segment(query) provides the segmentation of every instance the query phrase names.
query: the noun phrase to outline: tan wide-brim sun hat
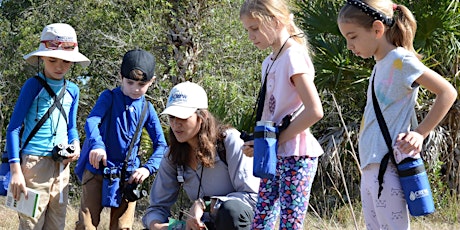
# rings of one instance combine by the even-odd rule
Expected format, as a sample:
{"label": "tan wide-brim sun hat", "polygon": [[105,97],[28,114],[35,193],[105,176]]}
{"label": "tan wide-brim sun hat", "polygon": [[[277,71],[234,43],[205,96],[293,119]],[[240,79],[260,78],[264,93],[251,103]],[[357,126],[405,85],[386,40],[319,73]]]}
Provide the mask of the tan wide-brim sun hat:
{"label": "tan wide-brim sun hat", "polygon": [[[35,51],[28,54],[23,57],[26,61],[28,63],[36,67],[39,63],[39,57],[50,57],[60,59],[71,62],[77,63],[84,67],[88,66],[90,64],[90,60],[84,55],[79,52],[76,32],[75,31],[72,26],[62,23],[55,23],[46,26],[43,30],[41,35],[39,48]],[[73,50],[65,50],[60,47],[56,49],[47,49],[43,41],[68,42],[74,42],[76,45]]]}

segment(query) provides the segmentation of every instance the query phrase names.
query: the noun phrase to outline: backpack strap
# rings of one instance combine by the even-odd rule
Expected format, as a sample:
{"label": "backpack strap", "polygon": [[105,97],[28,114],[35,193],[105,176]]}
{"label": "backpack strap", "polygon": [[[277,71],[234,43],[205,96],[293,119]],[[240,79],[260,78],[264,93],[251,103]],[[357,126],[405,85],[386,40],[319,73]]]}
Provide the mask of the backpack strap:
{"label": "backpack strap", "polygon": [[223,140],[218,140],[216,144],[216,150],[220,159],[228,166],[228,164],[226,158],[226,151],[225,146]]}

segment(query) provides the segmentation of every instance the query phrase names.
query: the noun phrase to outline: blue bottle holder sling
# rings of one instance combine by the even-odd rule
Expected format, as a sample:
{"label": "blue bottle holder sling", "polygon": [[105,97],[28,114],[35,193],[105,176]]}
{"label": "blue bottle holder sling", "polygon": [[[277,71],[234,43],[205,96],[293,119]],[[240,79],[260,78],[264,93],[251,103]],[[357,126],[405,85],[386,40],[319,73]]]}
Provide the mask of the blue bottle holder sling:
{"label": "blue bottle holder sling", "polygon": [[435,210],[432,193],[423,161],[421,158],[416,159],[412,158],[407,158],[400,162],[397,166],[400,181],[411,216],[421,216],[429,214],[434,212]]}
{"label": "blue bottle holder sling", "polygon": [[103,175],[102,196],[101,203],[103,207],[118,207],[121,203],[122,199],[121,176],[121,168],[117,167],[105,167],[103,171]]}
{"label": "blue bottle holder sling", "polygon": [[276,174],[277,152],[278,146],[278,142],[277,138],[278,134],[278,129],[276,126],[268,125],[260,125],[255,127],[254,134],[254,152],[253,171],[253,175],[257,177],[262,178],[272,179]]}
{"label": "blue bottle holder sling", "polygon": [[10,178],[10,168],[7,156],[5,154],[7,153],[4,153],[2,158],[2,162],[0,166],[0,195],[2,196],[6,196],[9,184]]}

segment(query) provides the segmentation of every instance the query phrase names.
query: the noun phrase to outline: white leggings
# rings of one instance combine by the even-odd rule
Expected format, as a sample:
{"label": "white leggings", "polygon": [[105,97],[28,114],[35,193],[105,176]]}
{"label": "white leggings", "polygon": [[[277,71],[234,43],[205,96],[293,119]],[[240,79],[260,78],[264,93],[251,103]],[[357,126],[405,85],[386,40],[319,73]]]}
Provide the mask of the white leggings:
{"label": "white leggings", "polygon": [[383,189],[380,198],[378,198],[378,188],[379,190],[378,176],[380,164],[371,164],[365,167],[362,172],[361,189],[361,195],[362,209],[367,229],[370,230],[399,230],[410,229],[410,221],[406,201],[399,181],[399,177],[395,167],[390,161],[384,175],[383,184]]}

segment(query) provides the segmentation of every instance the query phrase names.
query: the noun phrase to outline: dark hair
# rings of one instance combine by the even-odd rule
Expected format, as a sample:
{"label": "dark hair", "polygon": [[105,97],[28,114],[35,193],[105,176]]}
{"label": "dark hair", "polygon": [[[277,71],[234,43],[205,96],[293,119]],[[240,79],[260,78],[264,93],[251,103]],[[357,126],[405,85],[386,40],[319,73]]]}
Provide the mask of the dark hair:
{"label": "dark hair", "polygon": [[343,6],[340,11],[337,19],[339,23],[351,23],[356,24],[364,28],[368,29],[372,28],[373,22],[376,20],[380,20],[380,18],[376,18],[366,13],[359,7],[352,3],[360,2],[376,10],[386,18],[394,20],[390,27],[387,23],[383,22],[386,26],[385,36],[392,44],[398,47],[403,47],[412,52],[420,58],[413,46],[413,43],[417,27],[415,18],[409,9],[402,5],[395,4],[390,0],[349,0],[348,3]]}
{"label": "dark hair", "polygon": [[[225,139],[226,135],[225,131],[232,127],[229,125],[223,124],[218,121],[208,110],[204,109],[199,109],[196,111],[198,119],[201,119],[202,121],[200,129],[198,133],[198,140],[199,148],[197,151],[196,156],[202,163],[206,167],[213,167],[215,162],[216,154],[216,145],[217,141],[222,141]],[[169,133],[170,148],[168,157],[176,164],[181,165],[188,165],[190,162],[190,156],[196,157],[189,144],[185,142],[183,143],[178,142],[170,127]]]}
{"label": "dark hair", "polygon": [[137,81],[143,81],[145,79],[144,74],[141,70],[135,69],[134,69],[129,72],[129,76],[126,77],[126,78]]}

